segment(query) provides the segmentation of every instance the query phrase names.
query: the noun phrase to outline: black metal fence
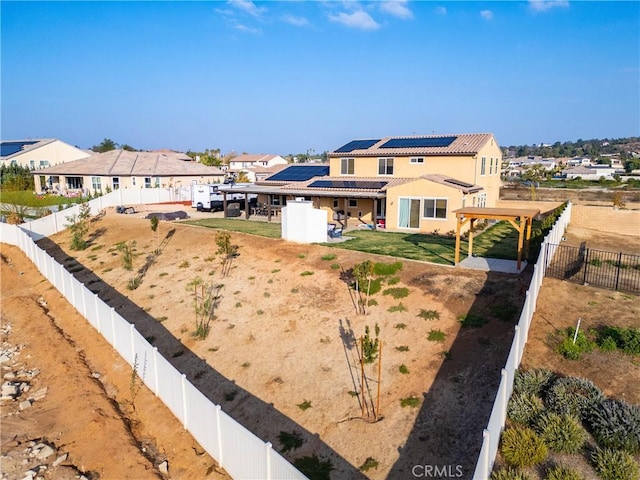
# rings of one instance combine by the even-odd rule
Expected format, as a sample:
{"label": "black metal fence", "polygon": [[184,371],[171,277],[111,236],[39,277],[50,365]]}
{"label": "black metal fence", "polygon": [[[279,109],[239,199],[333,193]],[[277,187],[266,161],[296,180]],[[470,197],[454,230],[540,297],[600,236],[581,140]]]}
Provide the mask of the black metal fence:
{"label": "black metal fence", "polygon": [[620,252],[613,252],[590,249],[583,245],[579,247],[559,245],[555,246],[556,250],[552,260],[546,271],[547,276],[558,278],[581,284],[587,284],[604,288],[635,294],[640,294],[640,255],[627,254]]}

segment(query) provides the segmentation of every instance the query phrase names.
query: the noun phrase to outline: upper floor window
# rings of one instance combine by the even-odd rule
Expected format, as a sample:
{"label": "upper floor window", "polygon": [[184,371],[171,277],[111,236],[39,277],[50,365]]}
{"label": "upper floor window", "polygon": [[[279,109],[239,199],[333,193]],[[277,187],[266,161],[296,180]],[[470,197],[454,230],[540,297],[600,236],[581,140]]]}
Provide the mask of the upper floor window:
{"label": "upper floor window", "polygon": [[480,175],[485,175],[486,173],[486,157],[482,157],[481,162],[481,170]]}
{"label": "upper floor window", "polygon": [[380,158],[379,161],[378,171],[378,175],[393,175],[393,158]]}
{"label": "upper floor window", "polygon": [[410,164],[424,164],[424,158],[422,157],[414,157],[410,159]]}
{"label": "upper floor window", "polygon": [[493,164],[494,160],[492,156],[490,159],[490,166],[489,175],[492,175],[493,173]]}
{"label": "upper floor window", "polygon": [[354,175],[354,158],[342,158],[341,161],[341,175]]}
{"label": "upper floor window", "polygon": [[487,195],[486,193],[479,193],[478,196],[477,206],[481,208],[482,208],[486,207],[486,203]]}
{"label": "upper floor window", "polygon": [[50,164],[48,160],[40,160],[39,163],[39,168],[44,168],[49,167]]}
{"label": "upper floor window", "polygon": [[35,168],[35,160],[30,160],[29,163],[30,168],[33,169]]}

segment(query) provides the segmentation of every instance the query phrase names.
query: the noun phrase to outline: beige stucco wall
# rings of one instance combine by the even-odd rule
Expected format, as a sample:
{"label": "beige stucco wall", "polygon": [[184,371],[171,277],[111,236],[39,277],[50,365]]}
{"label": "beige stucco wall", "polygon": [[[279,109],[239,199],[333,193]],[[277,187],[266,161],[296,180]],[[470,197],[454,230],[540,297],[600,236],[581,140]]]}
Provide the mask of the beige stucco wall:
{"label": "beige stucco wall", "polygon": [[[437,230],[441,235],[456,229],[456,218],[452,211],[462,207],[463,193],[459,190],[435,183],[424,179],[414,181],[389,189],[387,193],[387,203],[386,222],[388,230],[428,233],[432,233]],[[420,199],[420,217],[418,229],[397,227],[399,219],[400,198],[405,198]],[[447,199],[447,215],[446,219],[431,219],[423,218],[424,198],[442,198]],[[467,198],[467,206],[469,201]]]}
{"label": "beige stucco wall", "polygon": [[[50,162],[47,166],[51,166],[80,159],[89,157],[90,155],[82,150],[67,144],[59,140],[55,141],[33,150],[24,152],[11,160],[24,167],[39,169],[45,167],[40,167],[40,161],[42,160]],[[34,161],[34,167],[31,166],[31,161]]]}
{"label": "beige stucco wall", "polygon": [[577,205],[573,204],[570,225],[578,227],[591,229],[604,232],[612,232],[625,235],[635,235],[640,241],[640,210],[635,210],[615,209],[611,206],[597,206]]}
{"label": "beige stucco wall", "polygon": [[[185,188],[194,183],[200,183],[204,184],[213,183],[221,183],[224,179],[224,175],[218,176],[167,176],[151,177],[151,188],[156,188],[156,179],[158,179],[158,186],[164,188],[177,188],[181,187]],[[114,191],[113,182],[113,178],[119,178],[119,188],[133,189],[138,188],[145,188],[145,177],[141,176],[100,176],[100,187],[103,193],[107,193],[107,186]],[[52,186],[55,192],[55,187],[58,186],[58,192],[64,195],[77,190],[67,188],[66,176],[62,175],[57,175],[59,182],[54,182]],[[92,180],[93,176],[81,176],[83,189],[87,189],[93,194],[95,193],[93,187]],[[43,187],[40,174],[34,173],[35,192],[41,192]],[[48,182],[49,174],[45,178],[45,182]],[[71,177],[77,177],[77,175],[68,175]]]}

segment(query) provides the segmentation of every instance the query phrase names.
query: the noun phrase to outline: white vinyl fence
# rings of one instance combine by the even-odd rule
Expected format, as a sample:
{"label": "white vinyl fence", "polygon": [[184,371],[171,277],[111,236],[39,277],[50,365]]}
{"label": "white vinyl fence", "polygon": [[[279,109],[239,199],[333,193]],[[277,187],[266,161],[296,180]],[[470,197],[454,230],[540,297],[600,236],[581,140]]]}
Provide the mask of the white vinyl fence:
{"label": "white vinyl fence", "polygon": [[487,427],[483,432],[483,441],[473,478],[475,480],[489,480],[497,453],[500,437],[505,424],[508,402],[513,389],[515,373],[520,364],[528,336],[529,330],[535,309],[537,298],[546,271],[570,221],[571,215],[571,203],[568,203],[564,211],[557,220],[552,229],[545,238],[542,244],[538,259],[534,267],[534,271],[530,285],[526,295],[524,306],[518,323],[515,329],[514,339],[505,366],[501,371],[501,379]]}
{"label": "white vinyl fence", "polygon": [[[191,434],[202,446],[234,479],[305,479],[306,477],[275,451],[270,443],[264,442],[221,410],[220,406],[213,403],[188,381],[185,375],[177,370],[125,319],[89,290],[34,242],[33,238],[42,238],[64,229],[65,217],[78,213],[78,206],[18,227],[0,223],[0,241],[20,248],[47,279],[86,319],[113,347],[137,372],[148,388],[158,396]],[[142,189],[138,191],[116,191],[90,202],[92,214],[98,213],[103,207],[124,204],[151,203],[171,201],[172,192],[164,189]],[[127,199],[128,192],[134,195]]]}

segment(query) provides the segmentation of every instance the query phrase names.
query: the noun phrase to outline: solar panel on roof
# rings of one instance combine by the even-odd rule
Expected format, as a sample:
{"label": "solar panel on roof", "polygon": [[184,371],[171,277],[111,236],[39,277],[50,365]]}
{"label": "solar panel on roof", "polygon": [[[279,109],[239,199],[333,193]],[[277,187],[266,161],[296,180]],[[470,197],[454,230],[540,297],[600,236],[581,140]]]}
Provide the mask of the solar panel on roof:
{"label": "solar panel on roof", "polygon": [[317,176],[325,176],[329,174],[329,165],[312,165],[306,166],[290,166],[265,179],[268,181],[289,182],[300,181],[305,181]]}
{"label": "solar panel on roof", "polygon": [[348,153],[354,150],[367,149],[369,148],[379,141],[379,139],[369,139],[367,140],[354,140],[339,148],[334,152],[339,153]]}
{"label": "solar panel on roof", "polygon": [[13,142],[0,142],[0,156],[5,157],[21,151],[25,146],[32,145],[39,142],[36,141],[17,141]]}
{"label": "solar panel on roof", "polygon": [[445,179],[444,181],[451,184],[467,188],[473,187],[474,185],[469,183],[454,179]]}
{"label": "solar panel on roof", "polygon": [[332,188],[355,189],[374,189],[378,190],[386,186],[388,182],[384,181],[368,181],[346,180],[319,180],[307,185],[311,188]]}
{"label": "solar panel on roof", "polygon": [[405,148],[428,147],[447,147],[456,140],[457,136],[446,136],[444,137],[424,137],[400,138],[390,139],[378,148]]}

